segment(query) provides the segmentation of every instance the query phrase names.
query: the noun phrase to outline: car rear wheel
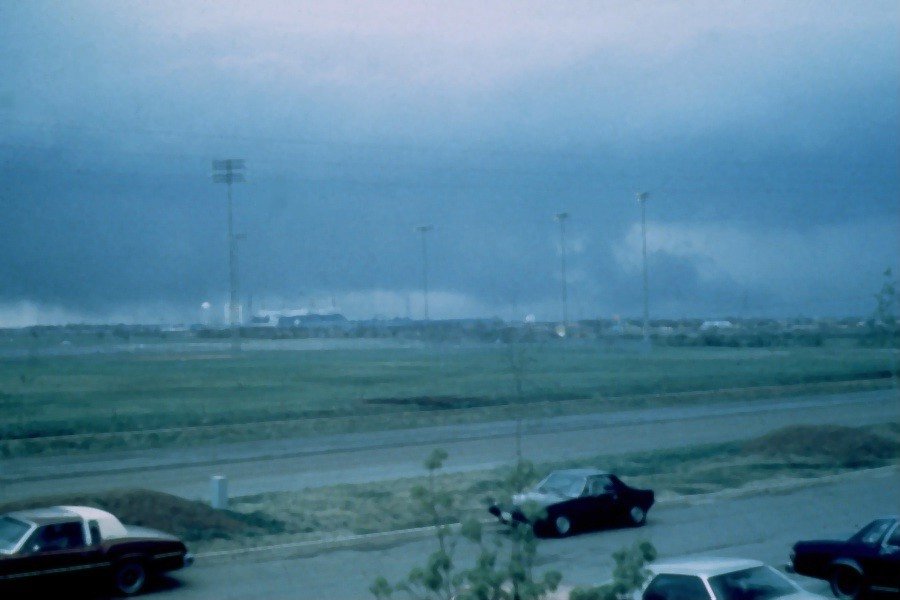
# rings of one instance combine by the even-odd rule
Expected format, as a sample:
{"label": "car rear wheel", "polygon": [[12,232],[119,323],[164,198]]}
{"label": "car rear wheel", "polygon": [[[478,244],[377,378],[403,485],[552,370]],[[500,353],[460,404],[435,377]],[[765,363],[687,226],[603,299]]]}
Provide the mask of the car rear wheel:
{"label": "car rear wheel", "polygon": [[555,531],[558,536],[563,537],[569,534],[572,528],[572,523],[570,519],[565,515],[558,515],[553,522]]}
{"label": "car rear wheel", "polygon": [[629,519],[632,526],[639,526],[643,525],[646,521],[646,511],[639,506],[633,506],[630,510],[628,514]]}
{"label": "car rear wheel", "polygon": [[844,566],[838,566],[833,570],[829,581],[832,592],[836,598],[843,600],[856,600],[861,597],[864,590],[864,583],[862,574],[850,567]]}
{"label": "car rear wheel", "polygon": [[113,585],[116,592],[128,596],[137,594],[143,590],[148,578],[148,574],[146,568],[142,562],[135,560],[129,560],[120,563],[116,566],[113,575]]}

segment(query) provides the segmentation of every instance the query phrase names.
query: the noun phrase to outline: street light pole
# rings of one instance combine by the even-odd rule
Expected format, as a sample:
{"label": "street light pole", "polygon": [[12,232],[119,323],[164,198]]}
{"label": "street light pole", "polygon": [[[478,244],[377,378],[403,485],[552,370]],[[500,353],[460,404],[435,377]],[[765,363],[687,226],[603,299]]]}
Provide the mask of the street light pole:
{"label": "street light pole", "polygon": [[421,234],[422,269],[422,281],[424,304],[424,320],[429,321],[428,296],[428,276],[427,272],[428,268],[427,257],[427,249],[426,234],[434,229],[433,225],[420,225],[415,228],[415,231]]}
{"label": "street light pole", "polygon": [[244,181],[244,160],[239,159],[213,160],[213,181],[217,183],[225,183],[227,191],[227,226],[229,265],[229,323],[232,351],[240,351],[240,341],[238,325],[239,317],[239,305],[237,259],[237,237],[234,232],[232,184]]}
{"label": "street light pole", "polygon": [[648,296],[648,281],[647,258],[646,223],[646,201],[650,195],[647,192],[637,193],[636,198],[640,206],[641,212],[642,245],[643,297],[643,320],[642,335],[645,346],[649,346],[649,319]]}
{"label": "street light pole", "polygon": [[560,212],[555,215],[555,220],[559,223],[560,229],[561,266],[562,291],[563,313],[563,331],[566,331],[568,327],[568,309],[567,286],[566,261],[565,226],[565,222],[569,217],[569,213],[565,212]]}

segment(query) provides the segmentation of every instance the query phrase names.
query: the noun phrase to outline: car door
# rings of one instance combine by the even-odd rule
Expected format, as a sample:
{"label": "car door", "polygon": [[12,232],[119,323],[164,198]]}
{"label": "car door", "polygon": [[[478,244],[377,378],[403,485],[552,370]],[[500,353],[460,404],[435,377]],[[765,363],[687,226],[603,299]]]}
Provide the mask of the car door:
{"label": "car door", "polygon": [[591,522],[591,500],[586,479],[583,478],[577,481],[573,481],[571,487],[567,491],[566,496],[572,495],[569,498],[560,502],[547,506],[548,519],[552,522],[557,516],[564,516],[568,518],[575,528],[581,529],[590,526]]}
{"label": "car door", "polygon": [[22,549],[17,560],[17,571],[21,580],[50,581],[92,574],[104,566],[99,546],[87,543],[83,524],[79,522],[69,522],[45,525],[36,529]]}
{"label": "car door", "polygon": [[591,476],[588,480],[585,506],[586,518],[590,523],[596,526],[608,524],[613,518],[616,501],[616,488],[612,481],[605,475]]}
{"label": "car door", "polygon": [[886,534],[883,542],[877,547],[877,552],[867,558],[867,563],[864,567],[871,585],[875,587],[897,590],[900,586],[900,524],[894,523],[893,529]]}

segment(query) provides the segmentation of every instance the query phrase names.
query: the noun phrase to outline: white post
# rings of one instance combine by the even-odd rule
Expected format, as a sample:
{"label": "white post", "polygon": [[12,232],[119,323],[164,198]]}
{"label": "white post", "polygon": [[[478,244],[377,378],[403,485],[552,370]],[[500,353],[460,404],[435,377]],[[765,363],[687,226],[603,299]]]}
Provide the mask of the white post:
{"label": "white post", "polygon": [[228,502],[227,480],[226,476],[216,475],[211,477],[211,506],[215,509],[226,509]]}

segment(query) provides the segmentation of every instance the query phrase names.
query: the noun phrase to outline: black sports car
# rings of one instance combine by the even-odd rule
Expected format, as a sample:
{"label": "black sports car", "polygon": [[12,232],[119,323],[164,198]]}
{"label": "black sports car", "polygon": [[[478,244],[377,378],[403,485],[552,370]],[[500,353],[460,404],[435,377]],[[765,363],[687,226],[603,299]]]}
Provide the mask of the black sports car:
{"label": "black sports car", "polygon": [[514,495],[511,504],[507,506],[492,504],[488,511],[504,523],[520,522],[533,524],[536,533],[547,533],[564,536],[578,529],[624,523],[633,526],[645,524],[647,513],[654,502],[654,491],[633,488],[622,482],[617,476],[594,469],[555,470],[528,492]]}
{"label": "black sports car", "polygon": [[794,545],[788,569],[800,574],[829,581],[834,595],[844,600],[853,600],[861,597],[870,591],[879,592],[900,593],[900,520],[895,517],[875,519],[846,541],[829,540],[801,541]]}

